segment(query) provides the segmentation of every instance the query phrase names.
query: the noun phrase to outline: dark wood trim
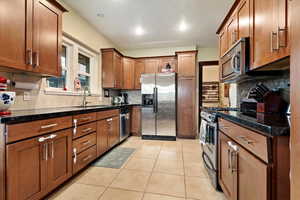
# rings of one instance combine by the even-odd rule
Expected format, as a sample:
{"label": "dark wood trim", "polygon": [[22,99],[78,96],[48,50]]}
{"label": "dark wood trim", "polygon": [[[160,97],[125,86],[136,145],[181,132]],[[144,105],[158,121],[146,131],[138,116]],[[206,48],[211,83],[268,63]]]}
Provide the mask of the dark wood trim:
{"label": "dark wood trim", "polygon": [[219,34],[221,31],[223,27],[224,27],[228,20],[231,16],[233,12],[234,12],[236,8],[239,4],[241,0],[236,0],[233,4],[226,16],[224,18],[221,24],[217,30],[216,34]]}
{"label": "dark wood trim", "polygon": [[219,65],[219,61],[199,61],[201,62],[197,62],[199,63],[199,67],[208,66],[212,66]]}

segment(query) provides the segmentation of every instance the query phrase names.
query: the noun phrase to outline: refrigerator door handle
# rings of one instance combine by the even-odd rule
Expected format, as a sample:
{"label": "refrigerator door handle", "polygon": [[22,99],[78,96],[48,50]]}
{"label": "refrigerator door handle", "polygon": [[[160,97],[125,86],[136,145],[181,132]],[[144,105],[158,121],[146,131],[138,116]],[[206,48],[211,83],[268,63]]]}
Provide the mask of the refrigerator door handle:
{"label": "refrigerator door handle", "polygon": [[157,113],[158,111],[158,88],[155,87],[154,90],[154,113]]}

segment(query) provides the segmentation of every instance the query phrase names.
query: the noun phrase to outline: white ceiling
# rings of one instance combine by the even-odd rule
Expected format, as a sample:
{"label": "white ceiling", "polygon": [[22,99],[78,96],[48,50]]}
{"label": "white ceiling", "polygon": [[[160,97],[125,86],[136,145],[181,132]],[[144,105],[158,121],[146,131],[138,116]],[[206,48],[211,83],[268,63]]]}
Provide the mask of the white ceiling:
{"label": "white ceiling", "polygon": [[[200,47],[217,47],[217,38],[215,33],[222,20],[232,4],[235,0],[63,0],[68,4],[93,25],[102,33],[122,49],[152,48],[181,46],[196,45]],[[142,35],[136,35],[136,27],[143,27],[145,33]],[[179,31],[179,27],[184,21],[188,30],[183,32]],[[105,16],[96,16],[100,14]]]}

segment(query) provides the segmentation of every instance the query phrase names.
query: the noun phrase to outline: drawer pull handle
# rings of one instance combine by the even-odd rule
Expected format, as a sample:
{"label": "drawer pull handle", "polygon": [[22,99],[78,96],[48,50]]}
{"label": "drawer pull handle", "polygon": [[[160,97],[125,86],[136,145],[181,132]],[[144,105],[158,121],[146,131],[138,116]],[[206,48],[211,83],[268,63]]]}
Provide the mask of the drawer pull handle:
{"label": "drawer pull handle", "polygon": [[89,160],[89,159],[93,157],[90,155],[86,157],[83,159],[84,162]]}
{"label": "drawer pull handle", "polygon": [[81,131],[84,133],[86,133],[92,131],[90,130],[94,130],[92,128],[88,128]]}
{"label": "drawer pull handle", "polygon": [[235,151],[238,151],[238,149],[237,145],[235,145],[230,141],[227,142],[227,143],[229,147]]}
{"label": "drawer pull handle", "polygon": [[107,122],[111,122],[112,120],[112,118],[108,119],[107,118]]}
{"label": "drawer pull handle", "polygon": [[41,126],[41,129],[45,129],[52,128],[58,125],[57,123],[53,124],[52,124]]}
{"label": "drawer pull handle", "polygon": [[84,146],[90,144],[92,142],[89,140],[87,141],[82,142],[82,146],[83,144]]}
{"label": "drawer pull handle", "polygon": [[53,134],[49,135],[51,136],[46,137],[42,137],[38,139],[39,142],[43,142],[47,140],[55,138],[57,135]]}
{"label": "drawer pull handle", "polygon": [[247,139],[245,136],[238,136],[237,138],[239,139],[243,142],[249,145],[253,144],[255,142],[252,140]]}
{"label": "drawer pull handle", "polygon": [[75,148],[73,150],[74,158],[73,161],[75,165],[77,161],[77,149]]}

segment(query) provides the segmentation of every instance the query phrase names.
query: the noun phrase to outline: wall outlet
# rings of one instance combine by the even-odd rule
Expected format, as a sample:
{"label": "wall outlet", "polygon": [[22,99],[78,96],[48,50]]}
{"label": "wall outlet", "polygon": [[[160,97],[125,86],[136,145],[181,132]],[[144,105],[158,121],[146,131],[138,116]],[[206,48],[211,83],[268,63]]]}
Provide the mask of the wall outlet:
{"label": "wall outlet", "polygon": [[23,97],[24,101],[31,101],[32,99],[31,93],[29,92],[24,92],[24,93]]}

